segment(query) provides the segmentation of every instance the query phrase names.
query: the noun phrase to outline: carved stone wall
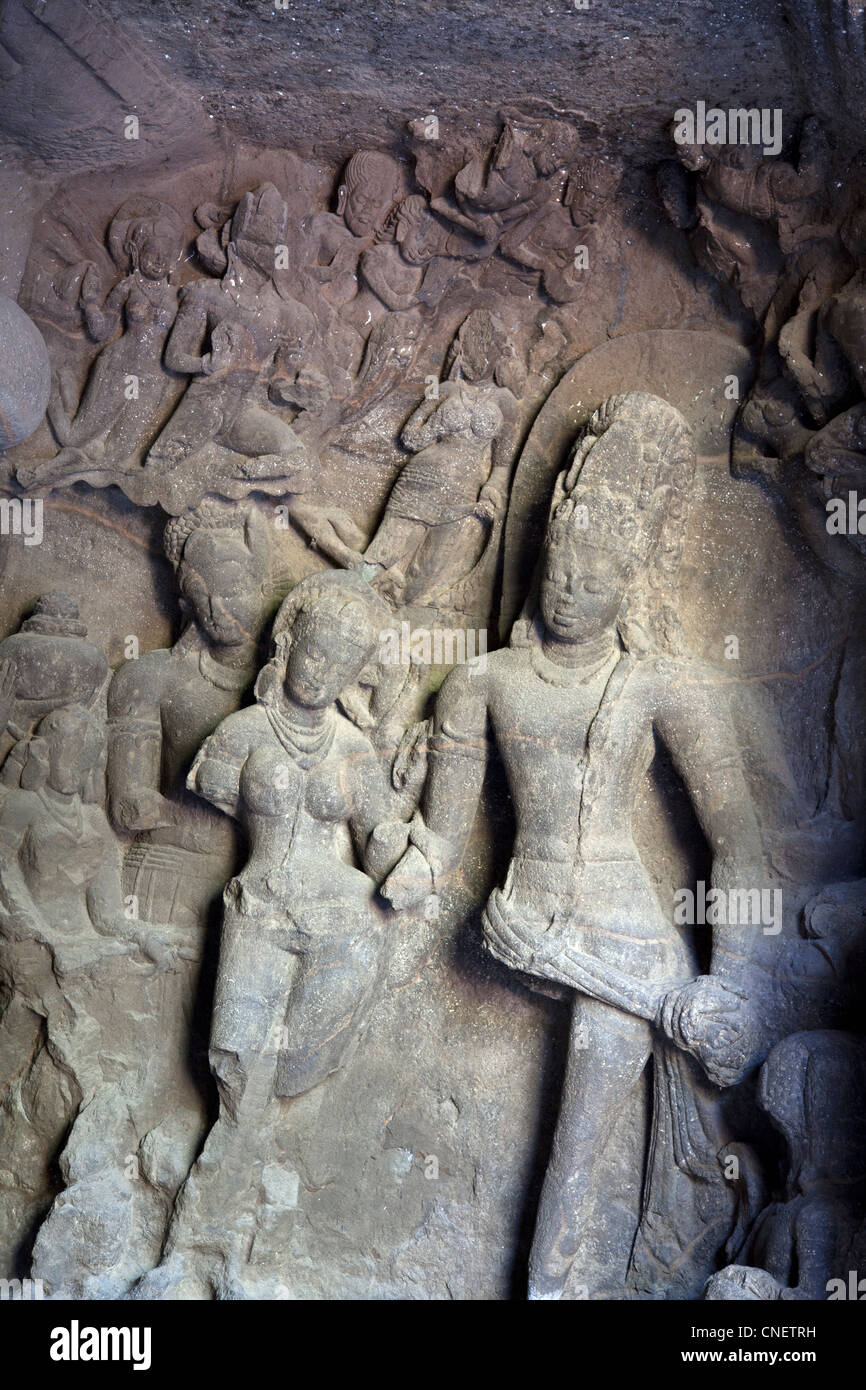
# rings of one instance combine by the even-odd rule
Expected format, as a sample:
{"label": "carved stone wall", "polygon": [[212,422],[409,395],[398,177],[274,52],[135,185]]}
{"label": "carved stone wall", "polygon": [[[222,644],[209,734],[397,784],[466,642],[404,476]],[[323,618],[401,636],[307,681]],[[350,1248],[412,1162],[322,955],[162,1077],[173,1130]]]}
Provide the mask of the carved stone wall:
{"label": "carved stone wall", "polygon": [[866,905],[862,470],[866,456],[866,186],[859,134],[840,112],[862,86],[864,59],[830,4],[690,8],[676,33],[659,7],[473,4],[380,16],[337,5],[199,7],[13,0],[0,17],[0,624],[0,1278],[36,1278],[54,1299],[826,1299],[864,1253],[863,1002]]}

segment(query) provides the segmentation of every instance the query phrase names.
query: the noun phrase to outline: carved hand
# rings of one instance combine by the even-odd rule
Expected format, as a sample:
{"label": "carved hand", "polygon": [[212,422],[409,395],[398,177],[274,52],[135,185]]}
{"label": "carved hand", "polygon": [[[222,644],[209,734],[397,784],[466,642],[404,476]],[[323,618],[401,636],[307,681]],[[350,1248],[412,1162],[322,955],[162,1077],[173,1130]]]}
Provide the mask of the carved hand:
{"label": "carved hand", "polygon": [[191,959],[190,954],[182,949],[179,944],[166,939],[163,933],[170,934],[171,928],[141,924],[127,935],[129,944],[151,961],[155,967],[154,974],[175,973],[180,969],[181,959]]}
{"label": "carved hand", "polygon": [[484,925],[485,944],[493,956],[511,968],[538,975],[547,975],[552,962],[549,958],[550,952],[544,950],[544,932],[527,929],[523,919],[516,917],[497,917],[496,919],[488,912]]}
{"label": "carved hand", "polygon": [[270,388],[270,396],[276,401],[293,406],[297,409],[312,412],[321,411],[331,398],[331,387],[326,377],[314,368],[302,368],[293,379],[283,379],[274,381]]}
{"label": "carved hand", "polygon": [[136,790],[118,806],[116,812],[118,821],[126,830],[135,832],[165,827],[176,823],[177,808],[171,801],[153,788],[141,788]]}
{"label": "carved hand", "polygon": [[398,910],[416,906],[426,901],[433,893],[433,880],[431,870],[424,857],[416,846],[410,845],[381,888],[381,894]]}
{"label": "carved hand", "polygon": [[80,289],[80,303],[87,308],[99,308],[100,293],[100,284],[98,268],[94,262],[87,262],[85,271],[82,277]]}
{"label": "carved hand", "polygon": [[481,491],[475,509],[475,517],[490,524],[503,509],[503,499],[501,493],[494,487],[485,486]]}
{"label": "carved hand", "polygon": [[659,1010],[657,1022],[662,1032],[677,1046],[691,1053],[700,1061],[711,1080],[720,1087],[736,1084],[751,1067],[756,1050],[757,1038],[746,1000],[718,979],[704,975],[665,995]]}

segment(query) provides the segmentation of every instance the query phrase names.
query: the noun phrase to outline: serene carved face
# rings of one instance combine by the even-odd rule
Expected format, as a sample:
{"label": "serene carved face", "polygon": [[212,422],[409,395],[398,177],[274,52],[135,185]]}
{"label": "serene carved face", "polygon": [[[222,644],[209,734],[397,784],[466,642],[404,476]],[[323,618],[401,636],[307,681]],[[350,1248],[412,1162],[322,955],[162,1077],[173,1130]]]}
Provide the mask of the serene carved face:
{"label": "serene carved face", "polygon": [[347,227],[355,236],[367,237],[382,227],[397,195],[397,173],[388,160],[367,156],[362,174],[350,173],[344,186],[343,216]]}
{"label": "serene carved face", "polygon": [[370,656],[366,645],[348,639],[345,623],[339,622],[337,615],[324,612],[314,621],[302,618],[295,625],[286,667],[285,692],[297,703],[311,709],[324,709],[333,704],[340,695],[359,675]]}
{"label": "serene carved face", "polygon": [[578,643],[600,634],[614,625],[623,602],[630,577],[630,569],[625,559],[615,552],[569,542],[549,547],[541,586],[540,603],[542,619],[549,634],[563,643]]}
{"label": "serene carved face", "polygon": [[205,531],[192,534],[187,542],[179,572],[180,588],[192,607],[198,626],[212,642],[222,645],[241,645],[257,638],[263,620],[261,578],[255,558],[241,541]]}
{"label": "serene carved face", "polygon": [[131,262],[144,277],[153,280],[168,277],[177,254],[175,239],[168,228],[158,222],[149,224],[139,224],[125,248],[130,256]]}

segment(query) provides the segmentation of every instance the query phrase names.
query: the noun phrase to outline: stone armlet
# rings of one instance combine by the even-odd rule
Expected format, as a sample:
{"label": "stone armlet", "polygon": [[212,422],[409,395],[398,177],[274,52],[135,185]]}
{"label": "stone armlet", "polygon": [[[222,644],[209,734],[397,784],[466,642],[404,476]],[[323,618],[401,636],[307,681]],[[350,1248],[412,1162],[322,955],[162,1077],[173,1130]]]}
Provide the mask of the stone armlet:
{"label": "stone armlet", "polygon": [[122,718],[109,721],[108,732],[110,741],[121,740],[131,740],[136,744],[162,739],[162,727],[159,720],[142,717],[128,716]]}

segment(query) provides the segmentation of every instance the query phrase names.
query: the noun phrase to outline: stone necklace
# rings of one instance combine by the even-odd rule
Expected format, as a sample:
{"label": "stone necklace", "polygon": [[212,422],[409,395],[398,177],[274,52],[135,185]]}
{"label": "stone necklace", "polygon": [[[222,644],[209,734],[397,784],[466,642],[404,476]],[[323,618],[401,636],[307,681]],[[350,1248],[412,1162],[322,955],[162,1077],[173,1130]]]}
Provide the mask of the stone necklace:
{"label": "stone necklace", "polygon": [[294,722],[284,709],[269,701],[263,704],[270,723],[281,745],[297,766],[306,771],[324,760],[330,750],[337,729],[333,709],[328,709],[321,724],[311,728]]}
{"label": "stone necklace", "polygon": [[546,655],[540,643],[532,647],[532,664],[534,672],[546,683],[561,687],[570,687],[587,684],[591,681],[620,654],[617,640],[605,634],[603,647],[600,651],[601,644],[594,644],[594,650],[590,653],[582,653],[578,662],[561,665]]}

